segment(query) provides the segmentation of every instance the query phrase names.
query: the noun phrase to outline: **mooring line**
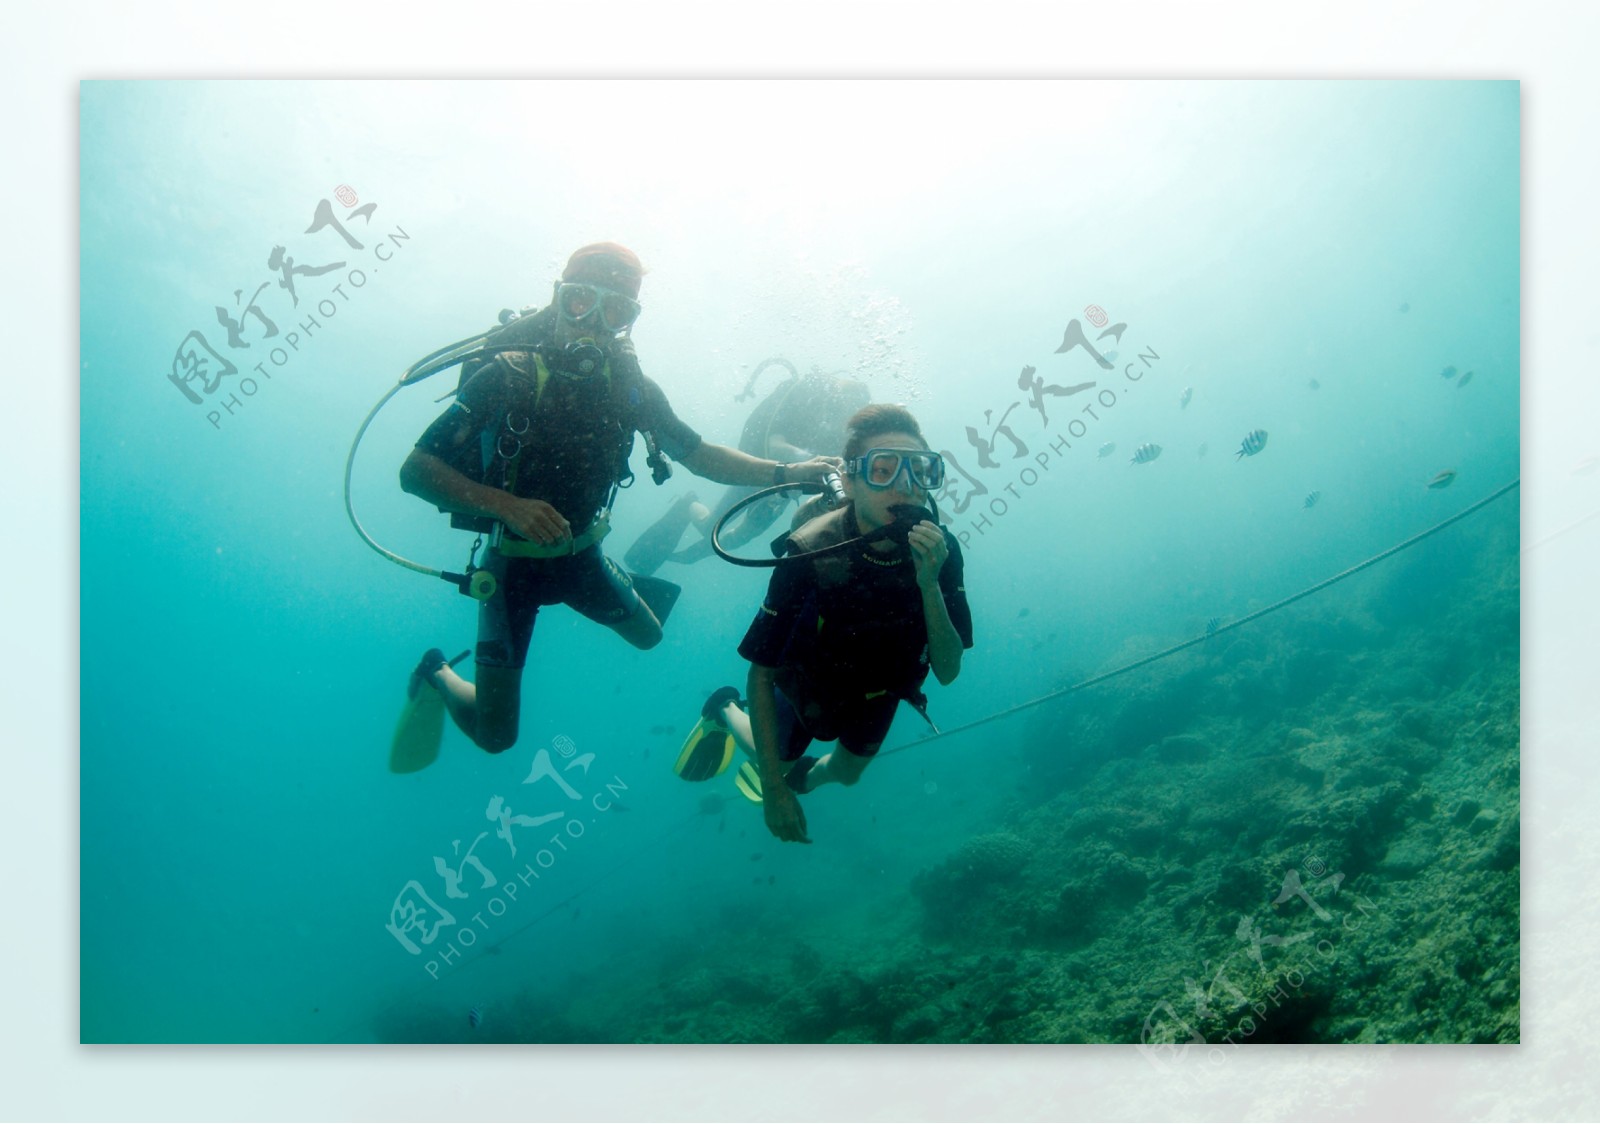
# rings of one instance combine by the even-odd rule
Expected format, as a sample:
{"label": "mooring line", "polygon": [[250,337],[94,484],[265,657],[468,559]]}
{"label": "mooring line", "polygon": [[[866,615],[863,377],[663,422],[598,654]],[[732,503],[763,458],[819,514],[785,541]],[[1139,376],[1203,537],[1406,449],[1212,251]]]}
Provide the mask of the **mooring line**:
{"label": "mooring line", "polygon": [[944,730],[880,752],[879,758],[962,733],[1114,678],[1163,659],[1281,609],[1366,569],[1416,544],[1474,513],[1518,487],[1519,477],[1454,515],[1423,531],[1301,591],[1199,636],[1106,672],[959,726]]}

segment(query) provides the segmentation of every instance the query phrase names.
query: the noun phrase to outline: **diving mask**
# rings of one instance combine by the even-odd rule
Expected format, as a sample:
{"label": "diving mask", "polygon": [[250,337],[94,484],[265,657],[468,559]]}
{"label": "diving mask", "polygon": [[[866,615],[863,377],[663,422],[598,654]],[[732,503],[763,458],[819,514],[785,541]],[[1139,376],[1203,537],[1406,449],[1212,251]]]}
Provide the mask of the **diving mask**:
{"label": "diving mask", "polygon": [[910,484],[929,492],[939,489],[944,481],[944,462],[941,455],[930,451],[879,448],[868,450],[863,456],[845,462],[846,471],[857,476],[869,487],[876,490],[887,489],[894,485],[903,471]]}
{"label": "diving mask", "polygon": [[582,324],[594,317],[605,331],[616,334],[628,329],[636,320],[641,310],[640,304],[622,293],[596,285],[577,282],[562,282],[556,288],[556,305],[562,318],[574,324]]}

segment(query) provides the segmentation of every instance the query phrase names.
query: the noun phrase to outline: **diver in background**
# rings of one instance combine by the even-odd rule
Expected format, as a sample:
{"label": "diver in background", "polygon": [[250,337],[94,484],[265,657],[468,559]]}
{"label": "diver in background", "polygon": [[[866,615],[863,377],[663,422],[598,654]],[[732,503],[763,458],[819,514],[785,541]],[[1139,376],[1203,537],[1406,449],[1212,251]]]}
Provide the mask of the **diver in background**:
{"label": "diver in background", "polygon": [[[600,550],[611,501],[620,485],[633,477],[627,464],[636,433],[644,433],[659,480],[666,478],[662,452],[698,475],[719,483],[752,487],[790,481],[818,481],[838,467],[838,458],[811,457],[793,466],[707,442],[675,416],[661,388],[641,372],[628,333],[637,317],[643,269],[634,252],[615,243],[596,243],[573,252],[548,307],[512,320],[490,338],[491,356],[465,369],[455,403],[425,431],[400,471],[402,488],[456,516],[451,522],[489,533],[501,526],[485,564],[497,588],[479,607],[476,684],[459,677],[440,649],[429,649],[412,674],[411,701],[437,690],[456,724],[479,746],[496,754],[514,744],[518,736],[522,671],[537,613],[545,605],[564,603],[644,650],[655,646],[678,587],[658,579],[634,581]],[[415,768],[431,761],[422,747]]]}
{"label": "diver in background", "polygon": [[[805,462],[820,454],[836,456],[843,446],[847,419],[871,400],[863,383],[816,370],[802,377],[786,359],[772,357],[756,367],[738,401],[753,397],[755,383],[769,366],[782,365],[791,375],[757,406],[746,421],[737,447],[749,455],[784,462]],[[643,532],[623,557],[629,570],[642,575],[653,575],[665,561],[692,564],[712,554],[710,539],[713,528],[737,503],[751,495],[757,488],[737,485],[727,489],[714,508],[708,509],[692,491],[679,498],[657,522]],[[748,508],[738,522],[724,531],[720,541],[727,549],[736,549],[771,527],[793,498],[781,493]],[[703,537],[680,550],[678,544],[691,521]]]}
{"label": "diver in background", "polygon": [[[846,542],[897,522],[922,517],[901,537],[885,536],[845,550],[777,565],[763,603],[738,652],[750,662],[747,708],[731,686],[713,693],[702,710],[703,719],[728,732],[755,762],[766,825],[782,841],[810,842],[798,796],[827,783],[855,784],[877,752],[903,699],[926,712],[921,687],[930,670],[946,686],[960,673],[963,650],[973,645],[971,615],[965,593],[963,558],[956,540],[941,529],[926,508],[943,482],[943,458],[931,451],[914,417],[902,406],[877,404],[864,407],[849,420],[843,483],[847,504],[805,524],[787,538],[787,553],[798,555]],[[838,747],[820,758],[803,754],[813,740],[838,741]]]}

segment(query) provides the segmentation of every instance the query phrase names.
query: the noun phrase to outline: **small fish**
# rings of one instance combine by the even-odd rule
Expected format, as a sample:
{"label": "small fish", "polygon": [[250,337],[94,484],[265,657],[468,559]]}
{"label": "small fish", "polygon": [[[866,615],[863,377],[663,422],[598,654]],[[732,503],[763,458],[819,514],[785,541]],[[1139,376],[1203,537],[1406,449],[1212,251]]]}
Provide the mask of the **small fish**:
{"label": "small fish", "polygon": [[1017,615],[1018,619],[1024,618],[1029,615],[1030,611],[1029,607],[1024,607],[1019,610]]}
{"label": "small fish", "polygon": [[1205,634],[1208,638],[1216,633],[1221,624],[1221,618],[1214,616],[1206,621]]}
{"label": "small fish", "polygon": [[1449,486],[1457,476],[1456,470],[1444,470],[1437,474],[1426,486],[1431,489],[1441,489]]}
{"label": "small fish", "polygon": [[1410,306],[1408,302],[1402,302],[1398,307],[1397,311],[1402,314],[1410,312]]}
{"label": "small fish", "polygon": [[620,801],[614,799],[606,810],[608,811],[625,813],[632,810]]}
{"label": "small fish", "polygon": [[1108,362],[1114,363],[1117,359],[1120,353],[1114,349],[1103,353],[1103,358]]}
{"label": "small fish", "polygon": [[758,852],[754,852],[749,855],[749,860],[753,862],[760,861],[763,857],[762,853]]}
{"label": "small fish", "polygon": [[1254,456],[1263,450],[1266,446],[1268,434],[1265,430],[1257,429],[1250,432],[1244,439],[1236,455],[1236,460],[1248,456]]}
{"label": "small fish", "polygon": [[1320,499],[1322,492],[1315,490],[1307,495],[1303,502],[1303,508],[1308,509],[1314,507]]}
{"label": "small fish", "polygon": [[657,724],[650,727],[649,732],[652,735],[666,735],[676,733],[676,728],[669,724]]}
{"label": "small fish", "polygon": [[1155,444],[1147,443],[1139,446],[1130,460],[1129,464],[1146,464],[1152,462],[1161,455],[1162,447]]}
{"label": "small fish", "polygon": [[1107,442],[1098,448],[1098,457],[1102,459],[1114,453],[1116,446],[1114,442]]}
{"label": "small fish", "polygon": [[481,1026],[484,1018],[484,1013],[481,1006],[474,1006],[467,1012],[467,1020],[470,1028],[475,1029]]}
{"label": "small fish", "polygon": [[1441,372],[1441,377],[1448,379],[1453,379],[1457,373],[1457,369],[1453,366],[1446,366]]}
{"label": "small fish", "polygon": [[767,881],[769,885],[775,884],[776,880],[775,874],[769,875]]}
{"label": "small fish", "polygon": [[1193,387],[1186,387],[1183,391],[1180,397],[1180,409],[1186,408],[1192,398],[1193,392]]}
{"label": "small fish", "polygon": [[1463,373],[1457,383],[1458,389],[1465,386],[1472,378],[1474,373],[1472,369]]}
{"label": "small fish", "polygon": [[1308,388],[1314,391],[1320,389],[1321,385],[1319,380],[1315,378],[1311,378],[1308,383]]}
{"label": "small fish", "polygon": [[1208,451],[1208,443],[1202,442],[1197,451],[1197,458],[1204,458]]}

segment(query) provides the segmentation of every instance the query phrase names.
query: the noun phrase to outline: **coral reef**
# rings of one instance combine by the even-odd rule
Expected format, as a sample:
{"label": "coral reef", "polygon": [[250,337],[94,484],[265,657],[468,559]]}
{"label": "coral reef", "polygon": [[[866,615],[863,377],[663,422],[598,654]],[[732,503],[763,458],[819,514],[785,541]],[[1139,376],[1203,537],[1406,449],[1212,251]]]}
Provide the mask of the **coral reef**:
{"label": "coral reef", "polygon": [[1519,1037],[1519,684],[1515,567],[1466,596],[1436,594],[1423,576],[1394,581],[1355,612],[1333,601],[1284,613],[1155,667],[1102,686],[1032,721],[1023,775],[1004,821],[951,847],[879,904],[872,920],[833,919],[831,935],[795,931],[781,909],[728,918],[712,951],[684,946],[638,962],[636,972],[595,974],[523,1006],[508,1036],[539,1041],[762,1042],[1137,1042],[1164,1065],[1198,1044],[1224,1049],[1260,1042],[1516,1042]]}

